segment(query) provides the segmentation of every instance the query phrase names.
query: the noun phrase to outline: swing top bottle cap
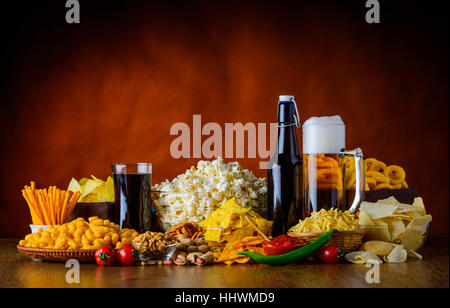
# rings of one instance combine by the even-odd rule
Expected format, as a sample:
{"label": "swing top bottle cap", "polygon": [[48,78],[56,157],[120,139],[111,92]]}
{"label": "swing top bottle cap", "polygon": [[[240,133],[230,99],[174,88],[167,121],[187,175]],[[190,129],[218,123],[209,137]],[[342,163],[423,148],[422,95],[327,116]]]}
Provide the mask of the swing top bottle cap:
{"label": "swing top bottle cap", "polygon": [[289,102],[294,99],[294,96],[288,95],[280,95],[279,97],[279,101],[282,102]]}

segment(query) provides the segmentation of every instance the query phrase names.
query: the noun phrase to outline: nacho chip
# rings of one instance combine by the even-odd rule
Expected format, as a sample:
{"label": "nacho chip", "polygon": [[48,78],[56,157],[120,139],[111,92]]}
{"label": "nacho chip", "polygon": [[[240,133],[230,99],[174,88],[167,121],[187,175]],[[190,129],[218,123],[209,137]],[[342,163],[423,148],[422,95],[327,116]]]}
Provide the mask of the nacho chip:
{"label": "nacho chip", "polygon": [[221,237],[222,229],[220,228],[207,228],[205,234],[205,239],[206,241],[219,242]]}

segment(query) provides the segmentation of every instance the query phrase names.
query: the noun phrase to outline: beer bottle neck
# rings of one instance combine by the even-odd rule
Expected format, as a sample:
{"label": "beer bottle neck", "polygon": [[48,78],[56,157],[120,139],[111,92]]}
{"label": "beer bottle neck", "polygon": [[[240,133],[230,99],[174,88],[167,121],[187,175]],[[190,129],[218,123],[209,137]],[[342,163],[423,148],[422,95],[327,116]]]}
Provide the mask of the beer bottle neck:
{"label": "beer bottle neck", "polygon": [[278,132],[278,149],[277,147],[278,154],[292,154],[299,157],[299,153],[297,137],[295,127],[295,125],[290,125],[292,126],[279,127]]}

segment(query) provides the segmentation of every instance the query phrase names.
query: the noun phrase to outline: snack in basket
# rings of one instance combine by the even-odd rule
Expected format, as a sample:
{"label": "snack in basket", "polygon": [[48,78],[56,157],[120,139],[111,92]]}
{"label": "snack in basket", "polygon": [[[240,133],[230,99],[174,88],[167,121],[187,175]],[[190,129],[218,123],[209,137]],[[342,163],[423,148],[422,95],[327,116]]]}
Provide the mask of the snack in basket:
{"label": "snack in basket", "polygon": [[114,202],[114,183],[112,177],[108,176],[107,180],[104,181],[91,175],[92,179],[87,178],[83,178],[78,181],[73,177],[68,187],[68,191],[79,192],[81,196],[78,202],[93,203]]}
{"label": "snack in basket", "polygon": [[203,229],[196,223],[194,222],[184,222],[176,225],[170,229],[167,233],[173,236],[179,235],[183,235],[188,238],[195,239],[202,237],[203,237],[204,233]]}
{"label": "snack in basket", "polygon": [[35,181],[31,181],[31,186],[26,185],[22,190],[22,194],[29,207],[32,219],[33,225],[56,225],[64,223],[67,219],[75,206],[80,196],[79,192],[64,191],[59,189],[55,186],[51,186],[47,189],[35,189]]}
{"label": "snack in basket", "polygon": [[156,191],[152,194],[153,204],[161,220],[162,226],[165,231],[169,230],[174,226],[184,221],[198,222],[206,218],[225,201],[235,197],[237,202],[244,208],[252,208],[256,210],[262,210],[266,208],[267,200],[266,201],[267,187],[265,178],[256,178],[252,172],[243,168],[236,162],[225,163],[221,157],[213,161],[199,161],[196,168],[192,167],[183,174],[179,175],[170,182],[167,180],[152,187],[152,191]]}
{"label": "snack in basket", "polygon": [[243,208],[237,203],[235,198],[232,198],[224,203],[216,210],[204,220],[203,220],[198,224],[205,229],[205,240],[209,242],[210,246],[214,247],[219,250],[223,248],[227,243],[237,241],[249,236],[255,235],[255,230],[246,218],[246,216],[250,218],[253,223],[265,234],[269,234],[272,222],[265,219],[255,212],[247,208]]}
{"label": "snack in basket", "polygon": [[292,227],[288,232],[298,233],[321,232],[329,231],[333,229],[337,229],[339,231],[352,231],[358,229],[358,220],[354,214],[352,214],[348,211],[343,211],[333,208],[329,210],[322,209],[318,212],[313,212],[310,217],[305,218],[304,220],[300,220],[298,224]]}
{"label": "snack in basket", "polygon": [[97,217],[90,217],[87,223],[82,217],[72,221],[61,225],[51,226],[46,230],[39,229],[38,232],[29,234],[25,238],[19,242],[19,245],[25,247],[52,249],[97,249],[103,246],[111,246],[119,249],[124,246],[130,245],[134,237],[138,235],[137,231],[130,229],[120,229],[119,225],[113,223],[108,220],[103,220]]}
{"label": "snack in basket", "polygon": [[420,197],[415,198],[412,205],[399,203],[393,196],[387,199],[380,200],[376,203],[364,202],[360,206],[359,223],[362,229],[367,229],[366,240],[377,240],[401,244],[407,250],[417,250],[423,242],[427,231],[428,225],[432,219],[432,215],[427,215],[423,201]]}
{"label": "snack in basket", "polygon": [[[366,191],[375,191],[385,189],[397,189],[408,188],[408,185],[406,181],[406,173],[402,167],[395,165],[387,166],[385,163],[374,158],[369,158],[364,160],[365,173]],[[354,159],[350,157],[344,157],[344,163],[346,168],[345,175],[345,185],[347,190],[355,190],[356,187]]]}
{"label": "snack in basket", "polygon": [[265,240],[262,236],[250,236],[249,237],[245,237],[240,240],[228,243],[225,247],[222,252],[218,253],[214,253],[216,263],[223,263],[227,265],[231,265],[235,263],[247,263],[252,262],[250,257],[237,255],[237,252],[248,251],[261,254],[265,254],[262,244]]}
{"label": "snack in basket", "polygon": [[136,248],[143,257],[151,259],[160,259],[162,258],[167,254],[168,246],[176,244],[176,239],[172,235],[156,232],[147,231],[135,237],[132,243],[133,247]]}

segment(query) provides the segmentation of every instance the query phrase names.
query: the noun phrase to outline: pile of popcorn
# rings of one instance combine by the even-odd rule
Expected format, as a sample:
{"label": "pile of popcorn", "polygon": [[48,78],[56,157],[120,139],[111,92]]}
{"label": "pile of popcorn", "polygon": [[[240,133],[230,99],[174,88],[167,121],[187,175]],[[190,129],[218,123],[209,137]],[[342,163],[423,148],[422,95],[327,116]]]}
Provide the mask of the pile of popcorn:
{"label": "pile of popcorn", "polygon": [[252,172],[243,168],[236,162],[225,163],[221,157],[213,161],[198,161],[197,168],[192,167],[183,174],[178,176],[170,182],[167,180],[152,187],[152,191],[157,191],[153,204],[161,220],[164,230],[168,230],[179,223],[187,221],[198,222],[202,220],[208,216],[225,201],[235,197],[238,204],[246,208],[261,209],[265,209],[267,204],[267,186],[265,178],[256,178]]}

